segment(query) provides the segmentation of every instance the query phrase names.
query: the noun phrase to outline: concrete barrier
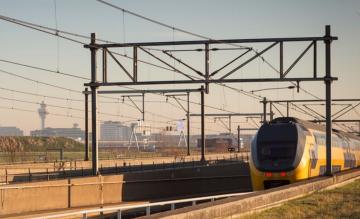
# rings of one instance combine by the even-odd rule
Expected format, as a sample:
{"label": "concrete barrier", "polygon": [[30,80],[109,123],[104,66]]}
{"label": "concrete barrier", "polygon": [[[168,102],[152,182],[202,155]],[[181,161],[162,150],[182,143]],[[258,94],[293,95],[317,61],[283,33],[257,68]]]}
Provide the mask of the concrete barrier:
{"label": "concrete barrier", "polygon": [[360,176],[360,169],[355,169],[353,170],[339,173],[331,177],[325,177],[309,180],[277,188],[257,192],[239,197],[229,198],[209,203],[200,204],[196,206],[187,207],[162,213],[155,214],[145,218],[188,219],[194,218],[198,219],[219,218],[229,218],[236,217],[247,212],[249,212],[255,209],[259,209],[276,204],[314,192],[345,181]]}
{"label": "concrete barrier", "polygon": [[[0,193],[0,215],[5,215],[15,213],[19,213],[31,211],[38,211],[46,209],[60,209],[68,207],[68,180],[58,180],[54,182],[46,182],[30,183],[33,188],[27,189],[5,189],[1,186]],[[16,186],[18,187],[25,186],[21,184]]]}

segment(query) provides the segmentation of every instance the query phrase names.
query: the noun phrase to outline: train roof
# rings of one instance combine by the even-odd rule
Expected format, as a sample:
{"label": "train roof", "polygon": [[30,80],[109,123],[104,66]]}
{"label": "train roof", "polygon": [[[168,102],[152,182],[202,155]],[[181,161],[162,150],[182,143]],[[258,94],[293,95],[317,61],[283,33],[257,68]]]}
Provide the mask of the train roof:
{"label": "train roof", "polygon": [[[322,132],[326,132],[326,129],[324,125],[322,125],[312,122],[304,120],[299,119],[294,117],[279,117],[269,122],[270,124],[287,123],[296,123],[301,125],[306,128],[311,129],[317,130]],[[360,137],[346,132],[335,129],[332,129],[333,132],[346,137],[349,138],[360,140]]]}

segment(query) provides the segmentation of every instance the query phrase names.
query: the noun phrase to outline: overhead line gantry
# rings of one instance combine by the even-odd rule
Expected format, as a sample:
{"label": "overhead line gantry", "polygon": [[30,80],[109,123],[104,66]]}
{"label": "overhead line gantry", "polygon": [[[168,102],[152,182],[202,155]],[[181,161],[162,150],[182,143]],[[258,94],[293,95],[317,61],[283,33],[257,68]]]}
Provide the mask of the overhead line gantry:
{"label": "overhead line gantry", "polygon": [[[96,38],[95,33],[91,33],[91,43],[83,47],[90,49],[91,53],[91,82],[83,84],[91,88],[92,108],[92,133],[93,163],[93,175],[98,174],[96,132],[96,102],[97,88],[105,86],[123,86],[128,85],[132,86],[145,85],[196,84],[201,84],[201,160],[205,162],[204,113],[204,101],[205,93],[209,93],[209,85],[212,83],[247,83],[270,82],[296,82],[298,86],[299,82],[316,81],[320,81],[325,82],[326,109],[326,152],[327,164],[326,175],[332,175],[331,150],[331,82],[338,79],[331,76],[331,44],[333,40],[337,40],[337,37],[331,36],[330,25],[325,26],[325,35],[320,37],[308,37],[274,38],[242,39],[208,40],[184,41],[154,42],[124,43],[116,43],[100,44],[96,43]],[[146,47],[169,46],[184,46],[186,45],[202,45],[204,53],[204,72],[196,72],[202,79],[198,79],[177,69],[150,51]],[[223,73],[225,68],[219,68],[222,70],[210,72],[210,54],[211,50],[210,46],[214,44],[241,44],[243,43],[270,43],[266,48],[258,52],[239,65],[227,72]],[[273,48],[278,45],[279,47],[279,77],[269,78],[228,78],[234,73]],[[156,60],[170,67],[188,79],[179,80],[139,80],[138,75],[138,51],[140,50]],[[313,54],[313,70],[311,76],[299,77],[287,77],[291,71],[303,57],[312,48]],[[309,43],[306,47],[287,69],[284,68],[284,61],[283,52],[285,43],[295,43],[297,42],[305,42]],[[107,61],[108,54],[116,62],[129,79],[129,81],[116,81],[108,82]],[[123,47],[129,47],[133,49],[133,63],[131,71],[124,66],[112,53],[108,48],[120,48]],[[323,77],[318,77],[317,63],[318,55],[317,50],[319,41],[325,43],[325,72]],[[98,49],[102,49],[102,81],[98,81],[97,76],[97,62],[96,55]],[[191,65],[189,63],[179,62],[186,67]],[[174,55],[169,57],[176,60]],[[245,51],[249,50],[244,46]],[[224,66],[228,65],[228,61]],[[264,107],[265,112],[267,107]],[[266,117],[263,121],[266,122]]]}

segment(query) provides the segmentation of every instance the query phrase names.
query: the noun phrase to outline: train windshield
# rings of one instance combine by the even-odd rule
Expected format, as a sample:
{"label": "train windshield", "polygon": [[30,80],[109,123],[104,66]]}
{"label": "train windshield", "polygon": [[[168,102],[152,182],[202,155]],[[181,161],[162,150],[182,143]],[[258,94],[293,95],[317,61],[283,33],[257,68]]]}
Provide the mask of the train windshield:
{"label": "train windshield", "polygon": [[296,125],[293,123],[276,123],[274,124],[266,124],[261,127],[258,132],[257,137],[257,159],[260,169],[267,171],[275,171],[288,170],[292,169],[293,163],[296,155],[298,140],[298,133]]}

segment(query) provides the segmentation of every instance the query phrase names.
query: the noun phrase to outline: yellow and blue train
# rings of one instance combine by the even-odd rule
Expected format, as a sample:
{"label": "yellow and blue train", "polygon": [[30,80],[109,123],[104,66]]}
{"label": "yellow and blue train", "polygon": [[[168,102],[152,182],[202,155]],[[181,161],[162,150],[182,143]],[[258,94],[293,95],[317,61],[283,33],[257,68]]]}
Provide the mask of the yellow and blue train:
{"label": "yellow and blue train", "polygon": [[[260,190],[284,185],[325,174],[326,166],[326,142],[325,126],[291,117],[280,117],[262,125],[255,136],[251,144],[251,151],[250,168],[252,184],[254,190]],[[333,129],[332,136],[332,168],[333,172],[337,172],[353,168],[360,166],[360,137],[344,132]]]}

